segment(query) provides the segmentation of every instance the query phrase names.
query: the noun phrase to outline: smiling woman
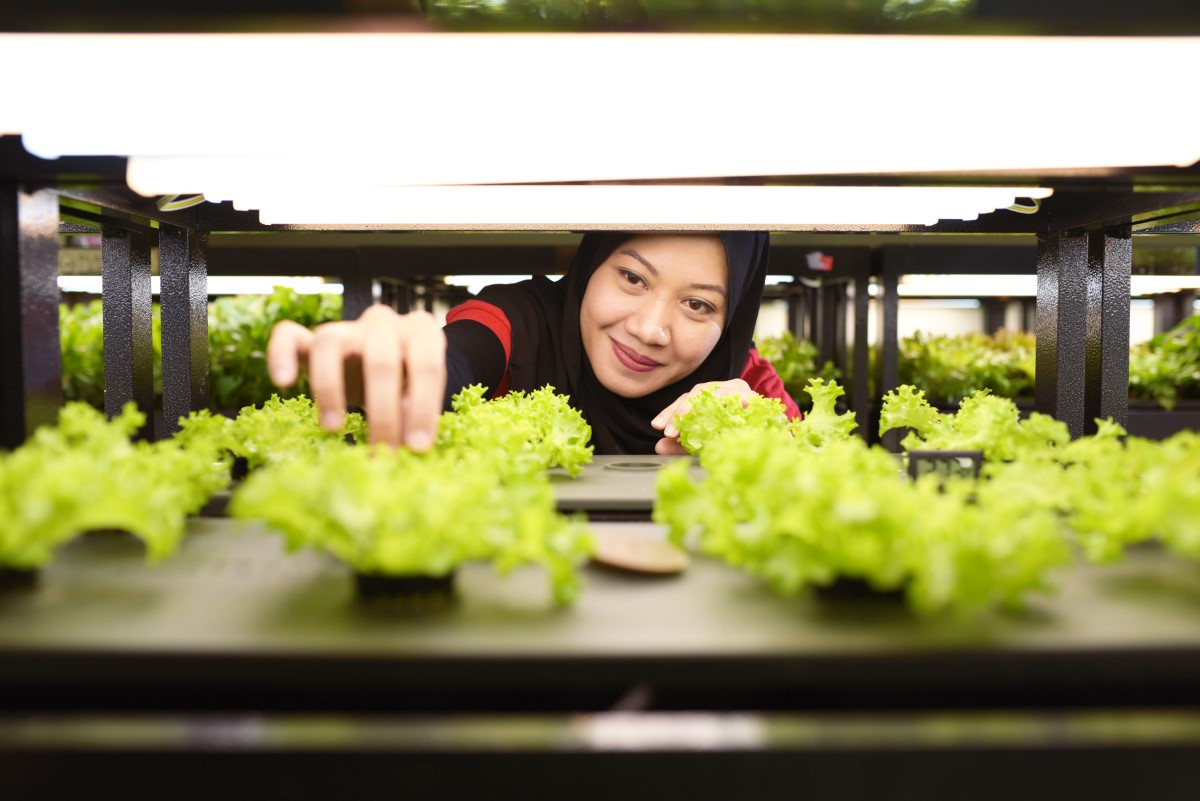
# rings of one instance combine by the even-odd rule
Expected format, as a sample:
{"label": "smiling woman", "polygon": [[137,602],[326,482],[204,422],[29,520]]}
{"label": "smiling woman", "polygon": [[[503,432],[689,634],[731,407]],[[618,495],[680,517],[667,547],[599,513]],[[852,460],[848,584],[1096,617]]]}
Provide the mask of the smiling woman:
{"label": "smiling woman", "polygon": [[616,394],[626,398],[641,398],[694,372],[716,345],[724,328],[728,278],[725,250],[720,239],[714,235],[638,236],[620,246],[590,277],[581,305],[580,326],[583,345],[592,368],[600,382]]}
{"label": "smiling woman", "polygon": [[289,386],[306,364],[324,426],[339,426],[347,404],[365,406],[373,440],[423,450],[432,444],[438,415],[454,393],[473,383],[483,384],[492,396],[550,385],[567,397],[591,425],[596,453],[683,453],[673,421],[702,387],[745,397],[758,394],[781,399],[792,417],[800,414],[772,366],[758,355],[751,341],[767,271],[768,237],[761,232],[700,234],[592,233],[584,237],[565,276],[556,282],[541,276],[516,284],[486,287],[472,300],[450,311],[441,330],[427,314],[399,315],[382,305],[369,308],[357,321],[326,324],[313,331],[284,322],[274,331],[269,354],[272,379]]}

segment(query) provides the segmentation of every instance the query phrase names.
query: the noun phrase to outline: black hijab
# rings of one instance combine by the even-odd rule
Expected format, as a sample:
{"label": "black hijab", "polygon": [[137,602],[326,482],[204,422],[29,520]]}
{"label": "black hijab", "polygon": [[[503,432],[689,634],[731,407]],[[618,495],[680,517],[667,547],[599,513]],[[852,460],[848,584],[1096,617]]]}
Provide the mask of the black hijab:
{"label": "black hijab", "polygon": [[693,373],[642,398],[624,398],[606,389],[594,375],[581,341],[580,311],[583,294],[593,273],[622,243],[638,235],[630,232],[586,233],[563,279],[554,282],[541,275],[520,284],[488,286],[477,297],[504,310],[512,326],[512,346],[509,366],[512,390],[530,391],[548,384],[567,396],[591,426],[596,453],[652,453],[662,435],[648,421],[697,384],[738,378],[747,360],[767,272],[768,234],[753,232],[728,232],[720,234],[727,256],[729,300],[726,324],[714,349]]}

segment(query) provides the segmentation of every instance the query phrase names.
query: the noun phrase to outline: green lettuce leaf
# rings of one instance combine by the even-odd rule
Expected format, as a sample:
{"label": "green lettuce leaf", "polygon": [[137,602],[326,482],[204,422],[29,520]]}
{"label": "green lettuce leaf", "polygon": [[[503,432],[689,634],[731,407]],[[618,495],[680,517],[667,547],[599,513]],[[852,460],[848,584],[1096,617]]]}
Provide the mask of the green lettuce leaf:
{"label": "green lettuce leaf", "polygon": [[883,397],[879,435],[895,429],[911,429],[900,444],[904,450],[980,450],[987,460],[1012,460],[1023,454],[1060,446],[1070,440],[1066,425],[1035,412],[1027,421],[1022,421],[1015,403],[1010,399],[996,396],[985,390],[975,392],[961,401],[958,412],[954,414],[941,413],[926,401],[923,392],[905,384]]}
{"label": "green lettuce leaf", "polygon": [[978,333],[951,335],[940,335],[918,332],[899,341],[899,378],[901,383],[910,384],[942,403],[952,403],[983,389],[1003,397],[1027,396],[1033,394],[1036,344],[1032,333],[1003,331],[991,336]]}
{"label": "green lettuce leaf", "polygon": [[1059,513],[1053,507],[1016,504],[1003,492],[979,489],[974,480],[923,477],[914,483],[902,475],[896,456],[854,437],[826,442],[819,450],[783,430],[742,428],[731,430],[712,440],[701,455],[704,478],[693,479],[685,464],[671,463],[658,476],[654,520],[667,526],[671,540],[681,546],[693,540],[702,552],[758,576],[780,594],[791,595],[810,587],[828,586],[840,578],[858,579],[878,590],[904,590],[911,608],[919,614],[952,613],[966,616],[992,606],[1018,604],[1027,592],[1048,588],[1047,572],[1071,560]]}
{"label": "green lettuce leaf", "polygon": [[514,391],[494,400],[483,399],[484,387],[472,384],[453,397],[451,411],[441,414],[436,446],[439,450],[489,452],[497,454],[494,458],[511,463],[514,468],[541,471],[558,465],[574,477],[592,460],[591,429],[579,411],[570,406],[569,399],[548,386],[529,392]]}
{"label": "green lettuce leaf", "polygon": [[831,442],[847,439],[852,436],[857,424],[854,413],[849,411],[839,414],[836,410],[836,400],[844,394],[843,388],[834,381],[826,382],[819,378],[813,378],[808,381],[805,391],[812,399],[812,409],[800,419],[791,422],[790,429],[797,439],[815,448],[820,448]]}
{"label": "green lettuce leaf", "polygon": [[789,330],[777,335],[754,338],[758,353],[774,367],[789,394],[806,412],[811,406],[805,403],[804,394],[809,381],[814,378],[830,381],[840,381],[842,377],[841,371],[830,361],[821,361],[818,350],[814,344],[806,340],[798,340]]}
{"label": "green lettuce leaf", "polygon": [[229,508],[235,518],[263,520],[284,535],[290,548],[310,547],[328,551],[360,573],[393,576],[444,576],[465,562],[491,561],[501,573],[526,563],[542,564],[548,571],[554,600],[561,605],[572,602],[582,586],[576,567],[591,553],[592,541],[584,520],[558,515],[551,486],[544,473],[507,471],[492,453],[459,449],[418,454],[402,449],[351,447],[299,454],[252,473],[234,493]]}
{"label": "green lettuce leaf", "polygon": [[718,396],[713,389],[706,388],[691,399],[690,408],[685,414],[675,414],[674,424],[680,433],[678,442],[691,454],[700,455],[707,445],[724,432],[743,428],[786,430],[788,422],[785,408],[781,400],[754,395],[748,399],[736,394]]}
{"label": "green lettuce leaf", "polygon": [[0,566],[27,569],[48,563],[59,546],[82,533],[100,529],[118,529],[134,534],[146,544],[148,558],[154,562],[174,553],[182,539],[187,515],[197,512],[212,494],[228,482],[228,470],[215,459],[212,450],[187,449],[172,441],[131,443],[130,436],[144,423],[144,417],[131,402],[109,423],[103,413],[82,402],[70,402],[62,408],[57,425],[40,427],[24,445],[0,457]]}
{"label": "green lettuce leaf", "polygon": [[360,443],[366,441],[366,425],[361,413],[347,413],[342,429],[330,431],[321,426],[317,409],[309,398],[302,396],[284,399],[274,395],[260,407],[244,407],[230,424],[222,425],[214,419],[185,428],[188,438],[196,425],[202,425],[203,429],[194,435],[220,438],[218,444],[236,456],[246,459],[248,469],[253,470],[267,464],[290,460],[303,455],[316,455],[332,448],[342,448],[347,442],[347,438]]}

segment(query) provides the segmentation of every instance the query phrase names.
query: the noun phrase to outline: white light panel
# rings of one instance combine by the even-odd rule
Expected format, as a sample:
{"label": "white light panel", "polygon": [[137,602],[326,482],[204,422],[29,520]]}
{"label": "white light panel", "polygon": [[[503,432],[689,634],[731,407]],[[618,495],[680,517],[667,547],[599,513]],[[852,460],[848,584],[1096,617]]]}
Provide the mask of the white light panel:
{"label": "white light panel", "polygon": [[[1112,70],[1112,63],[1154,64],[1159,74],[1189,74],[1200,59],[1200,38],[1007,37],[667,34],[11,34],[0,36],[0,71],[18,75],[38,63],[39,79],[5,86],[0,130],[24,133],[27,146],[37,155],[112,154],[154,157],[256,157],[198,163],[199,173],[177,160],[162,165],[170,180],[152,181],[139,162],[130,170],[134,185],[148,194],[210,191],[206,184],[335,178],[351,171],[370,183],[470,183],[593,180],[738,175],[1025,169],[1194,163],[1200,152],[1189,118],[1200,112],[1181,107],[1171,81],[1147,81],[1135,70]],[[173,64],[195,65],[208,85],[220,87],[196,113],[164,114],[156,103],[122,105],[118,113],[108,92],[73,93],[69,103],[45,87],[70,85],[81,67],[103,66],[113,74],[136,75],[143,96],[168,98],[182,90]],[[1141,108],[1171,107],[1180,115],[1148,132],[1139,113],[1110,113],[1099,124],[1060,91],[1037,91],[1037,86],[1068,87],[1104,74],[1106,98],[1126,98]],[[333,157],[319,165],[307,160],[316,152]]]}
{"label": "white light panel", "polygon": [[[1140,70],[1112,69],[1112,64],[1153,64],[1157,75],[1187,75],[1200,63],[1199,37],[1008,37],[683,34],[19,34],[0,34],[0,73],[21,75],[37,64],[38,80],[4,82],[0,89],[0,132],[19,133],[34,155],[129,155],[128,180],[132,189],[148,196],[196,193],[262,210],[265,222],[453,225],[474,216],[521,218],[522,206],[467,215],[460,201],[404,194],[405,188],[425,186],[719,178],[729,176],[827,175],[1102,168],[1163,165],[1186,166],[1200,160],[1200,104],[1179,104],[1177,82],[1147,80]],[[742,203],[739,217],[725,207],[706,218],[711,225],[919,223],[971,218],[970,207],[873,216],[862,198],[835,213],[836,202],[824,198],[816,211],[787,215]],[[537,214],[531,225],[676,225],[674,210],[648,201],[644,207],[602,212],[568,204]],[[76,84],[80,70],[102,67],[110,74],[137,76],[138,93],[157,102],[117,103],[109,92],[76,92],[66,99],[54,88]],[[1115,99],[1101,118],[1081,107],[1066,89],[1104,75],[1104,97]],[[1148,126],[1140,109],[1172,108],[1170,122]],[[309,199],[335,197],[344,211],[316,210]],[[195,103],[196,86],[217,87]]]}
{"label": "white light panel", "polygon": [[931,225],[942,219],[970,220],[1013,204],[1018,196],[1045,197],[1052,193],[1049,189],[1009,187],[911,187],[648,185],[515,185],[507,186],[441,186],[361,188],[350,194],[303,193],[259,195],[238,203],[244,210],[257,209],[264,224],[402,224],[416,228],[443,225],[462,227],[482,226],[613,227],[667,226],[780,230],[796,225],[881,224]]}
{"label": "white light panel", "polygon": [[[271,294],[276,286],[283,286],[294,290],[299,294],[343,294],[343,284],[336,282],[325,282],[319,278],[310,277],[248,276],[208,276],[207,281],[207,294],[212,295],[257,294]],[[58,287],[61,292],[102,294],[102,277],[98,275],[63,275],[58,277]],[[155,295],[160,294],[160,276],[151,276],[151,292]]]}

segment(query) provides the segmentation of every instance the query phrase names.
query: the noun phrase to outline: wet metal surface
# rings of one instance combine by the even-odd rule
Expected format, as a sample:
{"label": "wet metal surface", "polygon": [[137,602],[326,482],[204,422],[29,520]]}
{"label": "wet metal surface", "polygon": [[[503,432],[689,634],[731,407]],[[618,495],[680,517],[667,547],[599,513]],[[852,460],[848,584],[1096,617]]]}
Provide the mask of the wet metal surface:
{"label": "wet metal surface", "polygon": [[1085,433],[1095,433],[1096,419],[1110,418],[1124,427],[1128,419],[1131,274],[1132,256],[1132,240],[1128,228],[1090,232],[1089,236],[1087,282],[1088,294],[1085,401]]}
{"label": "wet metal surface", "polygon": [[178,427],[177,421],[192,411],[207,408],[209,404],[209,377],[206,234],[164,225],[159,234],[161,289],[163,402],[165,434],[172,434]]}
{"label": "wet metal surface", "polygon": [[1037,364],[1035,393],[1037,410],[1055,417],[1068,425],[1072,437],[1084,434],[1086,346],[1088,296],[1087,291],[1088,239],[1086,235],[1047,234],[1039,236],[1037,258],[1036,360]]}
{"label": "wet metal surface", "polygon": [[58,314],[58,203],[53,191],[45,189],[29,192],[12,184],[0,184],[0,447],[16,447],[39,425],[53,422],[62,401]]}
{"label": "wet metal surface", "polygon": [[117,415],[128,401],[134,401],[146,417],[146,424],[140,433],[143,438],[152,439],[154,400],[151,301],[151,284],[150,239],[147,235],[113,227],[104,227],[102,245],[105,412],[110,417]]}

